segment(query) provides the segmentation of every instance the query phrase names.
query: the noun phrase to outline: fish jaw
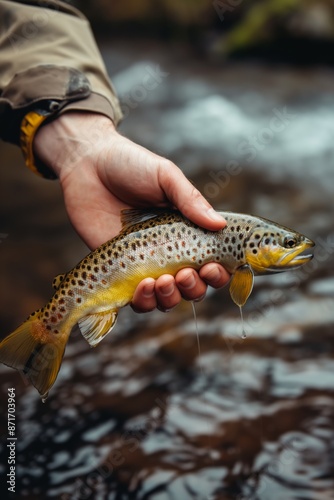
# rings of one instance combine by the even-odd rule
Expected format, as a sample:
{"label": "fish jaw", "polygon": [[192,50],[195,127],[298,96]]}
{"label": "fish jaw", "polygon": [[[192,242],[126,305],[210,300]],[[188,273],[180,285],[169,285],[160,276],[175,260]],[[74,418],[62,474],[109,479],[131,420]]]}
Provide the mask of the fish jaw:
{"label": "fish jaw", "polygon": [[314,255],[310,249],[314,248],[315,244],[311,239],[305,238],[301,245],[293,251],[287,254],[288,255],[283,255],[278,264],[278,268],[285,267],[281,270],[289,270],[297,268],[309,262],[313,259]]}
{"label": "fish jaw", "polygon": [[315,246],[313,241],[305,237],[302,240],[295,248],[290,249],[284,248],[279,245],[273,246],[269,245],[260,247],[257,255],[255,256],[250,253],[247,256],[247,261],[251,266],[256,275],[260,275],[283,272],[286,271],[296,269],[313,259],[313,252],[309,250]]}

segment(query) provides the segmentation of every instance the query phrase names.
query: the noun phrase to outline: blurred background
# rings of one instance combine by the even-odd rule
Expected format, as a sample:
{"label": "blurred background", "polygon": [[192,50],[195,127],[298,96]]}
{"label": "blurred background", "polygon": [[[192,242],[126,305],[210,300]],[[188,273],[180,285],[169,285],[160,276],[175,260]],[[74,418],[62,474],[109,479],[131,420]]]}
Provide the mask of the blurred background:
{"label": "blurred background", "polygon": [[[334,88],[333,84],[334,4],[329,0],[114,0],[76,1],[89,18],[111,78],[119,95],[124,115],[120,130],[129,138],[176,162],[216,208],[257,214],[298,230],[317,242],[315,257],[309,265],[292,273],[259,278],[244,311],[244,327],[248,337],[242,340],[240,314],[226,290],[208,293],[205,301],[196,305],[201,351],[199,355],[191,304],[184,303],[170,313],[134,314],[129,308],[122,310],[115,330],[93,351],[77,332],[71,337],[57,382],[44,405],[35,391],[16,371],[0,366],[1,408],[6,408],[8,386],[15,387],[17,396],[17,498],[188,500],[193,499],[328,500],[334,497],[334,272],[334,201]],[[1,214],[0,237],[1,267],[1,332],[2,338],[50,298],[53,277],[75,265],[88,251],[68,222],[58,183],[37,178],[25,168],[19,150],[1,142]],[[7,414],[1,411],[1,473],[6,474]]]}

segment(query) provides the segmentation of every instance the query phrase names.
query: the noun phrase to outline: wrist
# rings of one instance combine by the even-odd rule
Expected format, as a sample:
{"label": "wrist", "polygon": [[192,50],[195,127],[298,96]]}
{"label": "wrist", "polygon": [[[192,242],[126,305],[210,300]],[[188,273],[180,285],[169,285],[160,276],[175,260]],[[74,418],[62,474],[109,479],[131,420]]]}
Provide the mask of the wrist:
{"label": "wrist", "polygon": [[90,162],[94,162],[100,147],[106,141],[106,135],[110,140],[113,134],[117,134],[115,127],[112,121],[104,115],[98,113],[70,111],[61,115],[51,122],[41,127],[36,134],[33,145],[36,157],[56,174],[60,179],[69,173],[80,164]]}

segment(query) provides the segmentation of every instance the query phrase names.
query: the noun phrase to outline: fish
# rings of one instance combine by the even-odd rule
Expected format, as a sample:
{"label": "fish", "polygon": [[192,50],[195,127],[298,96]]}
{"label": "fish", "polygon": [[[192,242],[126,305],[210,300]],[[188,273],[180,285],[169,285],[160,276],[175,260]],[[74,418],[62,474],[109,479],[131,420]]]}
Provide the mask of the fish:
{"label": "fish", "polygon": [[55,278],[53,284],[55,291],[49,302],[42,308],[34,312],[12,333],[0,343],[0,362],[18,370],[26,376],[45,400],[57,377],[71,331],[77,325],[90,346],[95,347],[115,326],[119,310],[131,302],[136,288],[140,281],[147,277],[157,278],[163,274],[175,275],[181,268],[190,267],[198,271],[205,263],[214,262],[221,263],[232,276],[229,289],[232,300],[241,308],[246,302],[252,291],[255,276],[296,269],[312,259],[314,242],[302,234],[263,218],[251,215],[222,211],[218,212],[227,222],[226,227],[215,232],[200,227],[189,220],[178,211],[159,208],[148,210],[126,209],[121,212],[122,229],[119,234],[87,255],[70,271]]}

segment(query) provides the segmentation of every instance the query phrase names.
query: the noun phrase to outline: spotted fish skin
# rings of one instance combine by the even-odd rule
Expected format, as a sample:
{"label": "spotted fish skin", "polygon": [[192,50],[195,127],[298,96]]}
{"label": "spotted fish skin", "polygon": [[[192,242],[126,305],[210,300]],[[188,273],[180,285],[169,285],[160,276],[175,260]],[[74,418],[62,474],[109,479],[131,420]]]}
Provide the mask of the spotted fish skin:
{"label": "spotted fish skin", "polygon": [[58,276],[54,281],[55,293],[46,306],[32,314],[24,323],[0,344],[0,361],[25,372],[40,393],[45,396],[55,381],[71,330],[77,323],[85,339],[93,346],[97,345],[116,323],[118,310],[131,302],[135,290],[140,281],[147,277],[157,278],[163,274],[175,274],[184,267],[198,269],[207,262],[219,262],[233,275],[230,290],[233,299],[240,307],[245,303],[252,289],[254,275],[276,272],[298,266],[310,260],[311,255],[298,257],[304,250],[313,246],[313,242],[302,235],[265,219],[245,214],[218,212],[227,220],[227,226],[221,230],[213,232],[195,225],[176,211],[157,209],[150,212],[127,210],[122,213],[123,229],[121,233],[92,252],[67,274]]}

